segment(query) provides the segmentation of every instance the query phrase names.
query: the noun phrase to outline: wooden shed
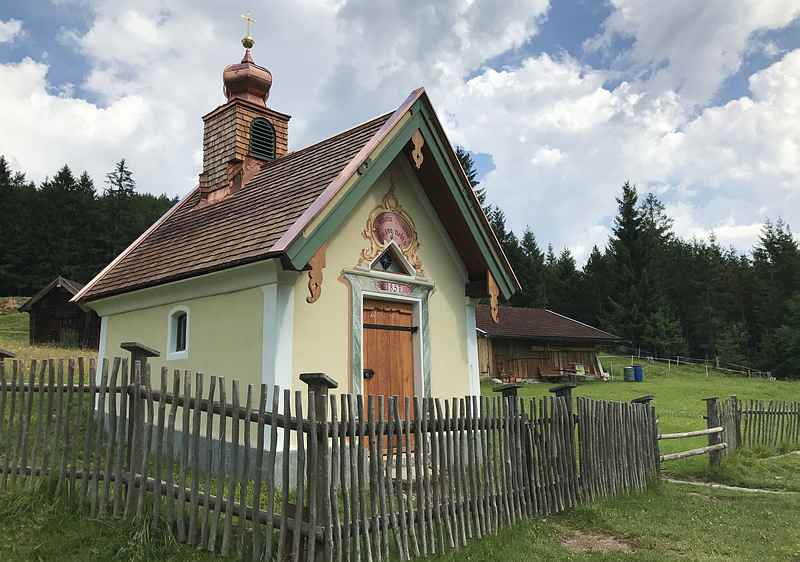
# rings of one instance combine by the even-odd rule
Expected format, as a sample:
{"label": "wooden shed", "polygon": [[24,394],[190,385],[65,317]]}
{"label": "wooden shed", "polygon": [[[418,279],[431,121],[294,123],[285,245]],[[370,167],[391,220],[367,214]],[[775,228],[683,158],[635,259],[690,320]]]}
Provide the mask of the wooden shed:
{"label": "wooden shed", "polygon": [[617,336],[549,310],[541,308],[500,307],[499,324],[492,321],[490,307],[486,305],[478,305],[476,309],[476,324],[478,331],[478,348],[480,375],[484,377],[498,378],[505,381],[514,381],[526,379],[554,379],[562,377],[602,377],[603,370],[597,356],[600,345],[618,342]]}
{"label": "wooden shed", "polygon": [[58,276],[20,307],[19,311],[29,313],[29,340],[31,344],[55,344],[65,346],[79,346],[89,348],[97,348],[100,334],[100,321],[98,315],[93,311],[70,301],[82,288],[83,284]]}

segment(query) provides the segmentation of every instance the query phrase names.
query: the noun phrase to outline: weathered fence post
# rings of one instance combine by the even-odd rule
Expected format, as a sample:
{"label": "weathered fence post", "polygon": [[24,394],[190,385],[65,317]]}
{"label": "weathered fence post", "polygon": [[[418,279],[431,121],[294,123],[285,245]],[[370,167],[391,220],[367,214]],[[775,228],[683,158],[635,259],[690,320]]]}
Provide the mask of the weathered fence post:
{"label": "weathered fence post", "polygon": [[[330,548],[332,541],[327,535],[331,532],[331,504],[329,500],[330,458],[330,450],[328,446],[327,423],[327,406],[329,398],[329,391],[338,387],[338,383],[324,373],[304,373],[300,375],[300,380],[308,385],[308,392],[314,392],[316,417],[320,427],[316,433],[318,442],[316,449],[318,457],[313,464],[309,462],[307,466],[307,473],[309,489],[316,489],[317,507],[320,511],[320,519],[319,523],[324,528],[323,547],[316,550],[316,561],[331,561],[333,553]],[[316,487],[311,485],[316,479]],[[309,540],[314,540],[313,536],[309,536]]]}
{"label": "weathered fence post", "polygon": [[577,385],[570,383],[556,386],[549,389],[549,392],[554,393],[557,398],[561,397],[565,400],[567,407],[568,413],[572,419],[573,410],[572,397],[572,391]]}
{"label": "weathered fence post", "polygon": [[[126,458],[129,469],[129,477],[126,483],[128,496],[125,512],[129,513],[135,508],[134,499],[138,495],[134,493],[136,475],[140,470],[144,461],[143,456],[144,422],[145,415],[143,398],[141,394],[143,384],[149,383],[149,371],[147,363],[147,358],[160,356],[159,351],[137,342],[122,342],[119,347],[131,353],[131,365],[133,375],[126,391],[128,399],[128,412],[127,445]],[[187,432],[187,427],[182,429]]]}
{"label": "weathered fence post", "polygon": [[738,401],[737,395],[730,395],[730,404],[732,408],[732,413],[735,436],[735,448],[732,450],[738,449],[741,443],[741,416],[740,405]]}
{"label": "weathered fence post", "polygon": [[496,392],[502,393],[502,397],[504,402],[510,397],[516,398],[518,395],[518,389],[522,386],[519,384],[512,383],[498,386],[492,390]]}
{"label": "weathered fence post", "polygon": [[[131,353],[131,360],[130,364],[134,369],[137,362],[141,364],[141,371],[144,377],[145,369],[145,365],[149,357],[159,357],[161,352],[138,342],[124,342],[120,344],[120,348]],[[143,380],[142,383],[149,385],[151,381],[147,380]]]}
{"label": "weathered fence post", "polygon": [[[707,413],[706,417],[708,430],[719,426],[718,397],[710,397],[704,399],[707,406]],[[711,467],[719,467],[721,460],[721,452],[718,450],[713,450],[709,452],[709,462]],[[708,442],[709,446],[718,445],[721,441],[721,433],[712,433],[708,435]]]}

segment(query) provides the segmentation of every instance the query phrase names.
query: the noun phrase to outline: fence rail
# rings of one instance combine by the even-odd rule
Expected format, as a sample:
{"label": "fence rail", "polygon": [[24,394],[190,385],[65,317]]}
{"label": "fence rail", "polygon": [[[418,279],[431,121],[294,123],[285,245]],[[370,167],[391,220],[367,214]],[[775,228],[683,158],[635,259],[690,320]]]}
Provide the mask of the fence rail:
{"label": "fence rail", "polygon": [[375,396],[329,395],[324,377],[311,377],[308,392],[240,385],[237,381],[163,369],[152,387],[150,370],[118,359],[103,364],[98,376],[95,363],[82,361],[0,362],[0,490],[14,490],[46,485],[55,493],[75,493],[92,517],[135,517],[149,513],[152,529],[162,525],[180,542],[253,560],[367,560],[410,559],[451,550],[522,519],[560,512],[585,501],[642,488],[659,473],[655,409],[650,405],[578,399],[576,413],[564,396],[525,401],[516,397],[406,398]]}

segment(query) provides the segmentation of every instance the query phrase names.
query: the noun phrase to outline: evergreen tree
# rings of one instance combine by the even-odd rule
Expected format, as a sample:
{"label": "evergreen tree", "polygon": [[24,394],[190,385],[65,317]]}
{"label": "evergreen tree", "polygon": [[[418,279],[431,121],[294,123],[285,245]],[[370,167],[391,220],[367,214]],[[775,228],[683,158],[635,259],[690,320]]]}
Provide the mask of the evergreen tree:
{"label": "evergreen tree", "polygon": [[787,301],[783,311],[783,322],[775,331],[767,347],[771,353],[771,363],[766,363],[775,375],[788,378],[800,378],[800,292]]}
{"label": "evergreen tree", "polygon": [[[489,222],[510,264],[515,272],[523,271],[525,259],[517,238],[513,232],[507,228],[505,213],[498,207],[494,207],[488,216]],[[523,306],[522,298],[519,292],[512,297],[511,303],[518,306]]]}
{"label": "evergreen tree", "polygon": [[731,365],[737,367],[750,366],[750,359],[747,354],[748,344],[748,335],[744,324],[740,323],[733,323],[723,327],[719,332],[716,341],[716,353],[715,357],[725,364]]}
{"label": "evergreen tree", "polygon": [[647,319],[642,332],[641,344],[644,349],[659,356],[678,355],[685,354],[687,349],[686,342],[683,336],[680,322],[672,314],[665,304],[661,303]]}
{"label": "evergreen tree", "polygon": [[134,239],[176,202],[164,196],[140,195],[133,192],[132,174],[124,163],[119,164],[111,174],[115,178],[110,192],[98,198],[92,178],[85,172],[76,178],[69,166],[65,165],[38,187],[26,180],[23,173],[13,171],[4,157],[0,154],[0,206],[7,220],[0,221],[0,295],[32,295],[59,274],[84,282],[88,281]]}
{"label": "evergreen tree", "polygon": [[609,248],[613,274],[611,290],[608,300],[605,324],[619,336],[630,341],[633,346],[640,345],[648,310],[646,289],[643,277],[646,264],[643,218],[638,205],[638,193],[636,187],[627,182],[623,185],[621,197],[617,199],[618,213],[614,220]]}
{"label": "evergreen tree", "polygon": [[548,293],[549,308],[557,312],[573,317],[579,314],[578,308],[580,281],[580,275],[577,269],[574,257],[568,248],[564,248],[555,260],[549,260],[551,271],[551,286]]}
{"label": "evergreen tree", "polygon": [[[751,331],[755,339],[756,354],[760,364],[766,368],[778,357],[783,357],[781,343],[787,341],[784,328],[782,337],[777,335],[776,330],[781,327],[794,325],[786,317],[796,312],[793,300],[800,286],[800,251],[789,226],[783,220],[779,219],[773,223],[768,221],[765,225],[758,243],[753,252],[753,273],[755,278],[753,312]],[[789,360],[783,370],[792,365]]]}
{"label": "evergreen tree", "polygon": [[547,306],[545,291],[545,270],[544,255],[539,247],[534,234],[528,226],[524,231],[520,245],[521,252],[524,259],[517,273],[522,289],[518,298],[512,298],[512,303],[530,307],[543,307]]}
{"label": "evergreen tree", "polygon": [[610,294],[609,281],[610,272],[607,258],[595,244],[583,268],[578,299],[580,304],[577,318],[589,324],[602,327],[604,322],[603,313],[607,300]]}
{"label": "evergreen tree", "polygon": [[474,161],[470,152],[460,146],[455,147],[456,154],[463,170],[481,205],[484,209],[484,212],[488,215],[486,204],[486,189],[480,187],[480,182],[477,178],[477,172]]}
{"label": "evergreen tree", "polygon": [[132,172],[128,167],[124,158],[117,163],[112,171],[106,174],[106,195],[129,197],[133,195],[135,191],[135,183]]}

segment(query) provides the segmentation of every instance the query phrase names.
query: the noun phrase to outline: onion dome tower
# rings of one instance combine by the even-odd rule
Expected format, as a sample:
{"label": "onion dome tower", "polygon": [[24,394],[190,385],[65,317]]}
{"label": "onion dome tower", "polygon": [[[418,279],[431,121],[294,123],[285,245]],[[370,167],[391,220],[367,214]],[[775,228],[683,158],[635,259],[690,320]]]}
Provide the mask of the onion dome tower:
{"label": "onion dome tower", "polygon": [[244,187],[265,163],[286,155],[288,148],[288,123],[291,117],[266,106],[272,84],[272,73],[266,68],[254,63],[251,50],[256,42],[250,34],[250,24],[256,20],[245,14],[246,33],[241,42],[245,49],[241,62],[228,65],[223,69],[223,91],[227,101],[203,117],[204,125],[203,154],[203,171],[200,175],[201,204],[221,200]]}

